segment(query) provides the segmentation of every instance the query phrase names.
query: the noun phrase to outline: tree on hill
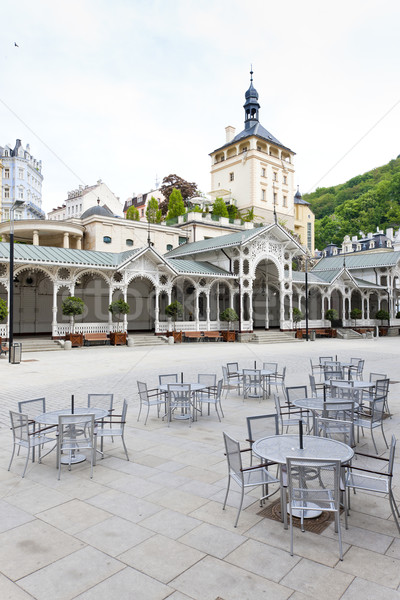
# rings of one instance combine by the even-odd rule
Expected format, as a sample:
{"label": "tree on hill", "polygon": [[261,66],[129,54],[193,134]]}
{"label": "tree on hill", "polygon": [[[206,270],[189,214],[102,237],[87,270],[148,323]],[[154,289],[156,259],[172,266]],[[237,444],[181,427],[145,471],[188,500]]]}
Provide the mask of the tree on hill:
{"label": "tree on hill", "polygon": [[162,218],[162,214],[157,199],[152,196],[148,203],[146,211],[146,218],[148,222],[153,223],[160,223]]}
{"label": "tree on hill", "polygon": [[212,215],[220,217],[229,217],[229,215],[227,207],[223,199],[221,198],[216,198],[216,199],[213,205]]}
{"label": "tree on hill", "polygon": [[169,198],[167,220],[185,214],[186,210],[180,190],[174,189],[173,190]]}
{"label": "tree on hill", "polygon": [[165,177],[164,176],[160,190],[164,197],[164,201],[160,203],[160,208],[164,217],[167,213],[169,200],[170,196],[174,189],[180,190],[185,207],[188,200],[200,194],[196,183],[187,181],[175,174],[171,174]]}
{"label": "tree on hill", "polygon": [[126,212],[126,219],[135,221],[139,221],[140,219],[140,217],[138,209],[134,206],[133,205],[129,207]]}

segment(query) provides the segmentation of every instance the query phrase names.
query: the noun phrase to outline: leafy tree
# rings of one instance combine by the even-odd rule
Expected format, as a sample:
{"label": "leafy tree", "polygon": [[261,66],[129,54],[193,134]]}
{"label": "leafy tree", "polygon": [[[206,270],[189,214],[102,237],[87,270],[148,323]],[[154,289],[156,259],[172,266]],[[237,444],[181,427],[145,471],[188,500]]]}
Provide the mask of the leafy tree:
{"label": "leafy tree", "polygon": [[119,324],[121,323],[123,319],[123,315],[128,314],[129,314],[130,310],[130,308],[129,304],[122,299],[118,299],[120,300],[114,301],[109,305],[109,312],[111,312],[113,316],[116,316]]}
{"label": "leafy tree", "polygon": [[199,191],[196,183],[187,181],[175,174],[171,174],[165,177],[164,176],[160,190],[164,197],[164,201],[160,203],[160,208],[164,217],[169,209],[169,198],[174,189],[180,190],[185,207],[189,199],[199,195]]}
{"label": "leafy tree", "polygon": [[176,300],[170,304],[165,308],[165,312],[168,317],[172,318],[172,319],[174,323],[174,331],[176,328],[176,321],[177,319],[182,317],[183,315],[183,307],[181,303]]}
{"label": "leafy tree", "polygon": [[221,198],[216,198],[216,199],[214,203],[212,213],[214,216],[223,217],[229,217],[229,215],[227,207],[223,199]]}
{"label": "leafy tree", "polygon": [[325,319],[331,322],[331,326],[332,326],[332,322],[338,319],[338,314],[336,310],[334,309],[328,309],[325,313]]}
{"label": "leafy tree", "polygon": [[81,298],[73,296],[69,296],[63,301],[62,306],[62,313],[66,316],[70,316],[71,320],[71,333],[75,333],[75,317],[84,313],[85,305]]}
{"label": "leafy tree", "polygon": [[230,219],[235,219],[239,218],[238,215],[238,211],[237,207],[233,204],[231,204],[227,206],[228,215]]}
{"label": "leafy tree", "polygon": [[157,199],[152,196],[148,203],[146,211],[146,217],[148,222],[153,223],[160,223],[162,218],[162,213],[159,207],[159,203],[158,203]]}
{"label": "leafy tree", "polygon": [[140,217],[138,209],[133,205],[129,207],[126,212],[126,219],[135,221],[139,221],[140,219]]}
{"label": "leafy tree", "polygon": [[378,310],[375,316],[375,318],[382,321],[382,325],[385,320],[389,322],[390,316],[389,312],[383,309],[379,309],[381,310]]}
{"label": "leafy tree", "polygon": [[167,219],[171,219],[175,217],[185,214],[186,211],[185,207],[180,190],[174,189],[171,194],[169,198],[168,208]]}
{"label": "leafy tree", "polygon": [[233,308],[226,308],[225,310],[220,313],[220,320],[228,322],[228,332],[230,329],[230,324],[235,321],[236,321],[240,320],[236,312]]}
{"label": "leafy tree", "polygon": [[362,313],[361,309],[357,308],[353,308],[350,312],[350,318],[354,320],[356,327],[356,321],[362,317]]}
{"label": "leafy tree", "polygon": [[296,329],[297,329],[298,324],[303,318],[303,314],[300,309],[296,308],[298,307],[293,307],[292,314],[293,321],[296,325]]}
{"label": "leafy tree", "polygon": [[8,316],[8,312],[7,303],[5,300],[1,299],[0,300],[0,321],[3,321]]}

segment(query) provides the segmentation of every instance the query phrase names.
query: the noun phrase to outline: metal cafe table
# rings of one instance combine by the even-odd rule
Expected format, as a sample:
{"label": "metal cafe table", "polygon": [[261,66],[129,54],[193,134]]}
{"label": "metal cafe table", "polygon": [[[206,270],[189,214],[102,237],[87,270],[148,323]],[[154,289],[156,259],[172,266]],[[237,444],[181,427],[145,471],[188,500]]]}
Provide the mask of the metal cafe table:
{"label": "metal cafe table", "polygon": [[[354,457],[354,452],[352,448],[341,442],[330,438],[311,436],[307,435],[303,436],[303,450],[299,446],[299,435],[274,435],[256,440],[252,447],[253,453],[262,459],[274,462],[282,465],[286,465],[286,458],[291,457],[299,459],[304,458],[321,458],[329,460],[340,460],[343,465],[348,462]],[[285,528],[287,528],[287,511],[283,503],[286,502],[285,494],[281,493],[281,509]],[[312,518],[318,516],[317,512],[314,510],[304,514],[304,518]],[[281,471],[281,487],[282,485],[282,469]]]}
{"label": "metal cafe table", "polygon": [[[181,381],[183,382],[172,383],[170,384],[161,384],[157,386],[159,391],[166,394],[167,398],[167,405],[169,400],[168,397],[169,385],[172,385],[177,392],[182,385],[182,390],[186,390],[188,386],[190,386],[190,390],[193,395],[193,407],[194,409],[193,416],[196,416],[197,421],[197,412],[198,412],[196,400],[197,394],[198,392],[203,390],[208,387],[206,384],[196,382],[190,383]],[[181,413],[174,415],[174,419],[188,419],[189,415],[182,411]],[[170,410],[168,406],[166,415],[168,415]]]}
{"label": "metal cafe table", "polygon": [[[40,424],[49,426],[51,425],[58,426],[58,417],[64,415],[72,415],[71,407],[43,413],[35,417],[35,422]],[[73,414],[77,415],[82,414],[94,414],[95,421],[100,420],[107,416],[109,414],[107,410],[95,407],[75,407]],[[86,456],[75,452],[70,459],[66,457],[61,458],[61,464],[74,464],[82,462],[86,460]]]}

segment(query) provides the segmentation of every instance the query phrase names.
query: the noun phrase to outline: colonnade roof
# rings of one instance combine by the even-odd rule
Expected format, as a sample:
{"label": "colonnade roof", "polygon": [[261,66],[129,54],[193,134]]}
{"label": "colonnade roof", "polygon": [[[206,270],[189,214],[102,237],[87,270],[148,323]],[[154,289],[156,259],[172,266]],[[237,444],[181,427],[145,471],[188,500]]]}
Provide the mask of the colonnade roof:
{"label": "colonnade roof", "polygon": [[174,258],[180,256],[187,256],[199,253],[217,250],[229,247],[237,247],[248,242],[255,237],[268,233],[273,233],[279,237],[284,241],[290,240],[293,244],[292,250],[295,248],[304,253],[304,249],[292,237],[287,231],[277,224],[273,223],[268,225],[247,230],[237,232],[200,241],[182,244],[164,255],[167,258]]}
{"label": "colonnade roof", "polygon": [[198,261],[187,259],[180,259],[170,258],[167,262],[172,268],[180,274],[188,273],[186,274],[205,275],[222,276],[225,278],[235,278],[236,276],[223,269],[205,261]]}
{"label": "colonnade roof", "polygon": [[[115,268],[129,258],[142,251],[144,248],[135,249],[119,253],[104,252],[43,246],[35,246],[27,244],[14,244],[14,260],[18,262],[28,262],[52,264],[84,265],[102,267],[108,267]],[[10,245],[6,242],[0,242],[0,260],[9,260],[10,250]]]}
{"label": "colonnade roof", "polygon": [[322,258],[312,270],[312,272],[316,274],[320,271],[342,268],[344,260],[347,269],[355,269],[381,267],[395,266],[400,259],[400,251],[384,252],[373,252],[371,251],[364,254],[354,253],[356,254],[341,254],[331,257]]}
{"label": "colonnade roof", "polygon": [[[343,274],[344,277],[353,281],[357,286],[361,288],[384,289],[384,287],[368,281],[355,277],[351,274],[341,264],[340,268],[321,271],[317,273],[311,272],[308,273],[308,284],[330,285]],[[305,284],[305,272],[294,271],[292,274],[293,283],[298,283]]]}

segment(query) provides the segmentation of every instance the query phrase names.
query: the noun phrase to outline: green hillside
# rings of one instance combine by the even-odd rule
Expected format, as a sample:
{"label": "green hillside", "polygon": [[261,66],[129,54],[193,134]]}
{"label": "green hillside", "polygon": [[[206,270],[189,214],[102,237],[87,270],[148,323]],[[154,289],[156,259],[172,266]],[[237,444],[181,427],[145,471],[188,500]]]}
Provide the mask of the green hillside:
{"label": "green hillside", "polygon": [[376,231],[377,226],[381,229],[400,226],[400,156],[387,164],[355,177],[343,184],[327,188],[319,188],[313,193],[304,195],[303,199],[309,202],[316,218],[315,225],[315,247],[320,250],[330,243],[341,244],[345,235],[358,235],[361,230],[365,233]]}

